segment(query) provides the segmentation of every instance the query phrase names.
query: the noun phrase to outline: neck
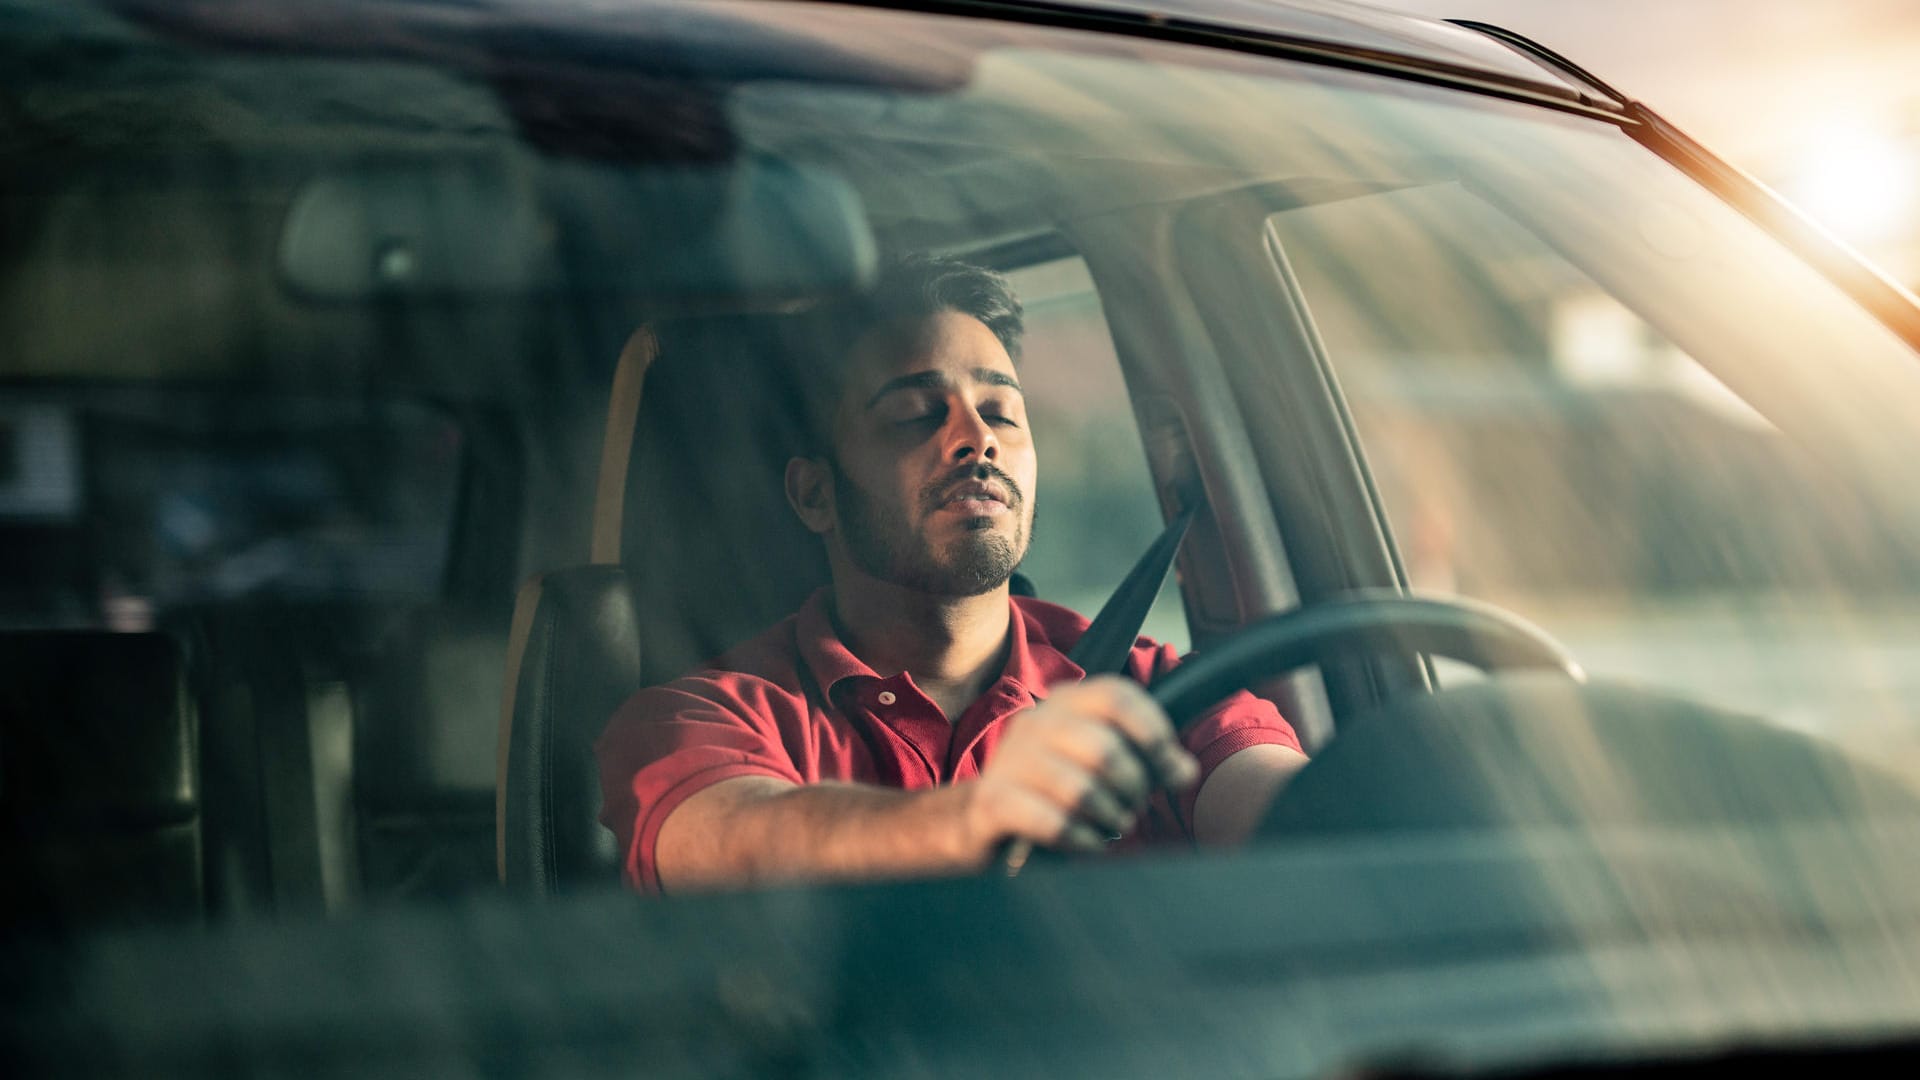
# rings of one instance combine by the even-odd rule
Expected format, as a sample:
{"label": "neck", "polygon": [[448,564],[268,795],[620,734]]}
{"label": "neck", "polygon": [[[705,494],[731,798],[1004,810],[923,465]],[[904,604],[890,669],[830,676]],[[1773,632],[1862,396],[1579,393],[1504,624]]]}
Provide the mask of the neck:
{"label": "neck", "polygon": [[952,718],[979,696],[1002,672],[1010,644],[1010,591],[1006,585],[976,597],[935,596],[906,589],[857,573],[834,575],[835,627],[850,650],[882,677],[910,671],[916,683]]}

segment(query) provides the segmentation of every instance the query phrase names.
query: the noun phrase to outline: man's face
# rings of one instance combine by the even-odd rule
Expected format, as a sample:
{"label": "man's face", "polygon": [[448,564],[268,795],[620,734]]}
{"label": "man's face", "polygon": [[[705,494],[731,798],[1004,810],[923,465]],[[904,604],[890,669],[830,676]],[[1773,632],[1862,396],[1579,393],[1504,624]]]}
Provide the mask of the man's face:
{"label": "man's face", "polygon": [[979,320],[952,311],[882,326],[856,343],[835,423],[833,474],[834,528],[847,558],[863,573],[922,593],[951,596],[981,595],[1003,585],[1025,554],[1031,534],[1037,462],[1022,395],[1010,356],[992,332]]}

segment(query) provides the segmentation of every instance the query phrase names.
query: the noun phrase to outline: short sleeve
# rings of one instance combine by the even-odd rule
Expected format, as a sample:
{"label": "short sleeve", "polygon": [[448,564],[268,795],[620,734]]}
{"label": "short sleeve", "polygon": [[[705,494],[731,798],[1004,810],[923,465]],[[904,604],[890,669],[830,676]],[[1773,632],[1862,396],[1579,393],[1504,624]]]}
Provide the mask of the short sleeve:
{"label": "short sleeve", "polygon": [[[1278,745],[1305,753],[1296,731],[1273,704],[1244,690],[1232,694],[1187,726],[1180,739],[1197,760],[1202,775],[1183,797],[1180,820],[1190,832],[1197,795],[1216,766],[1239,751],[1255,745]],[[1137,640],[1128,664],[1131,675],[1145,686],[1179,665],[1179,657],[1172,647],[1143,638]]]}
{"label": "short sleeve", "polygon": [[778,718],[769,710],[754,707],[718,682],[691,676],[634,694],[617,712],[595,747],[603,799],[600,820],[614,833],[623,858],[623,874],[630,886],[651,894],[661,891],[654,856],[659,832],[667,817],[690,796],[716,783],[739,776],[762,775],[802,784],[803,780],[783,742]]}

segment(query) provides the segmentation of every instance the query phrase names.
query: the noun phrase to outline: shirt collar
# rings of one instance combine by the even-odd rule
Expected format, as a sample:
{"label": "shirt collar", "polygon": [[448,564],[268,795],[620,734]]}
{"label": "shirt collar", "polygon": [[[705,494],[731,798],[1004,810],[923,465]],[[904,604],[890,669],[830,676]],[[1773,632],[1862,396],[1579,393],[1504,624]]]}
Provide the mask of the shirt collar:
{"label": "shirt collar", "polygon": [[831,697],[835,686],[849,678],[880,678],[869,666],[853,654],[840,640],[830,618],[831,586],[822,586],[811,595],[799,612],[796,629],[801,657],[819,686]]}
{"label": "shirt collar", "polygon": [[[1082,679],[1086,673],[1050,642],[1039,619],[1014,597],[1010,613],[1011,645],[1001,679],[1013,682],[1037,699],[1044,699],[1051,684]],[[823,586],[812,594],[798,614],[796,629],[801,656],[819,686],[832,698],[835,687],[848,678],[881,678],[872,668],[848,649],[838,636],[829,613],[831,586]]]}
{"label": "shirt collar", "polygon": [[1013,617],[1012,647],[1002,675],[1026,690],[1036,699],[1044,699],[1052,685],[1062,682],[1078,682],[1087,674],[1051,642],[1039,618],[1016,597],[1012,599]]}

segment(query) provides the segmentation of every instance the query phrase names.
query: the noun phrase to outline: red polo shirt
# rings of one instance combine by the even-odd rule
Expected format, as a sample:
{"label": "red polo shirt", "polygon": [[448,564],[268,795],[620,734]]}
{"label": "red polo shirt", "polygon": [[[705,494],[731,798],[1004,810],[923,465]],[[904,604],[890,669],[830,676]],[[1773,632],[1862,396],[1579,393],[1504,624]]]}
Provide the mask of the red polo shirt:
{"label": "red polo shirt", "polygon": [[[1065,656],[1089,624],[1070,609],[1020,596],[1012,601],[1011,648],[1001,677],[952,723],[905,673],[883,679],[839,641],[827,613],[827,589],[821,589],[798,612],[698,671],[633,695],[618,711],[595,746],[604,798],[600,819],[618,837],[628,883],[650,893],[660,889],[653,857],[661,824],[686,798],[718,781],[758,774],[801,784],[829,781],[869,783],[911,790],[977,777],[1012,715],[1037,703],[1057,683],[1079,681],[1086,673]],[[1182,741],[1198,759],[1203,779],[1188,792],[1180,821],[1191,821],[1193,798],[1213,768],[1236,751],[1262,743],[1301,749],[1296,734],[1272,704],[1242,691],[1187,728]],[[1131,653],[1128,673],[1143,684],[1177,664],[1173,648],[1140,638]],[[1142,827],[1150,840],[1180,836],[1163,797]]]}

